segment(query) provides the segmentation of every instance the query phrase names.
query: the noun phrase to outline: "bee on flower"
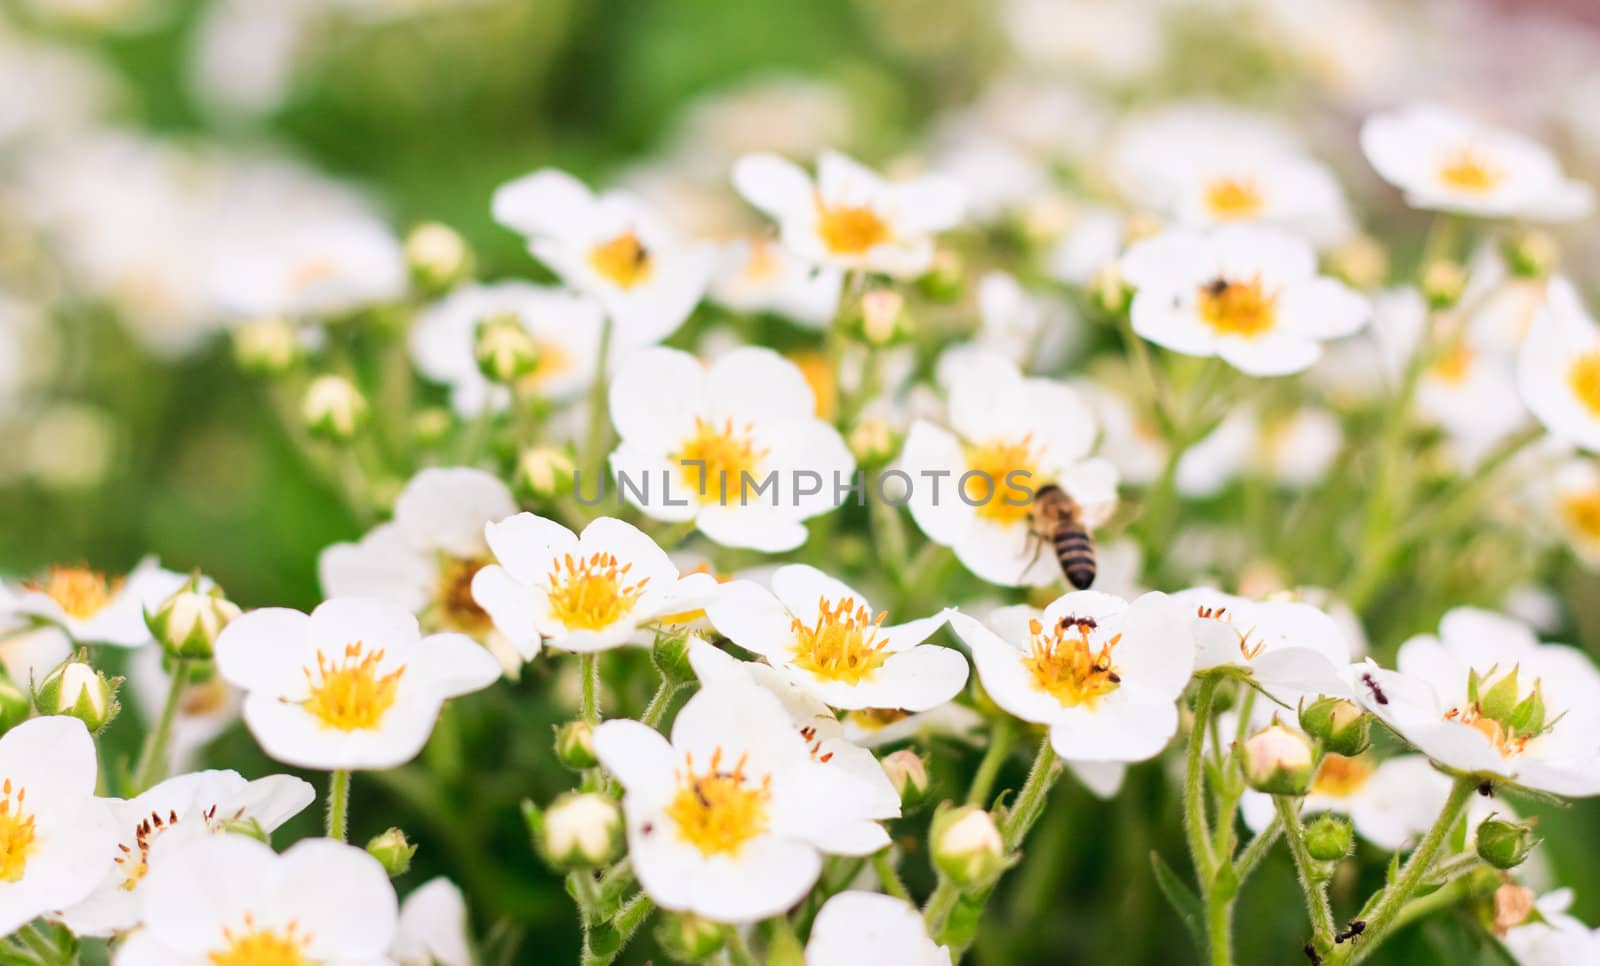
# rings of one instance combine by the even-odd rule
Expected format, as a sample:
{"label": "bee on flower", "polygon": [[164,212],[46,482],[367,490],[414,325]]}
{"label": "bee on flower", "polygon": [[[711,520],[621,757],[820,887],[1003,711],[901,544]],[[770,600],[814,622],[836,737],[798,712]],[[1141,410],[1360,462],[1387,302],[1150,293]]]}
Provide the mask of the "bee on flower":
{"label": "bee on flower", "polygon": [[318,770],[383,769],[406,763],[423,749],[445,700],[485,688],[500,678],[500,664],[487,650],[462,633],[421,635],[416,617],[403,608],[375,598],[348,597],[326,601],[309,614],[286,608],[266,608],[249,612],[229,624],[217,641],[215,658],[218,674],[246,692],[242,717],[267,755],[284,763]]}
{"label": "bee on flower", "polygon": [[814,264],[908,278],[926,272],[934,258],[934,234],[955,227],[961,220],[965,201],[959,183],[947,176],[927,175],[900,181],[887,180],[855,160],[833,151],[824,151],[818,158],[815,180],[795,163],[771,154],[749,154],[734,163],[733,185],[747,201],[778,221],[783,242],[791,251]]}

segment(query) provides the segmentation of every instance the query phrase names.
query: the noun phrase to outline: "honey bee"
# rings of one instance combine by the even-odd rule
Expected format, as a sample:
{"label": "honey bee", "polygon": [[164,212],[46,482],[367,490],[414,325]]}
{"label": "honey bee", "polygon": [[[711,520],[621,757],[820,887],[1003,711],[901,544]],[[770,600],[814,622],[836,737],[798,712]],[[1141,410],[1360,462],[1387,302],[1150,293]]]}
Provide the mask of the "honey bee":
{"label": "honey bee", "polygon": [[1094,543],[1078,503],[1056,484],[1046,484],[1036,492],[1031,510],[1031,531],[1035,546],[1035,560],[1045,543],[1049,543],[1067,581],[1078,590],[1089,589],[1097,575]]}

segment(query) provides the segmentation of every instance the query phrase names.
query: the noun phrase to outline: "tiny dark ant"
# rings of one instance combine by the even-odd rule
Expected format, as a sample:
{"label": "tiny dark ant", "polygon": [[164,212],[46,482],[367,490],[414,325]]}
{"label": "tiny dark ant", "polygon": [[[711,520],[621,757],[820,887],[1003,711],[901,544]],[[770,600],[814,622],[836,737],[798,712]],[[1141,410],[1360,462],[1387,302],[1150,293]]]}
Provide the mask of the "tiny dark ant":
{"label": "tiny dark ant", "polygon": [[1323,962],[1322,958],[1317,952],[1312,942],[1308,941],[1303,947],[1303,952],[1313,966],[1322,966]]}
{"label": "tiny dark ant", "polygon": [[1224,278],[1219,276],[1205,285],[1205,290],[1207,294],[1213,297],[1219,297],[1226,293],[1230,283]]}
{"label": "tiny dark ant", "polygon": [[1477,787],[1478,794],[1483,797],[1493,797],[1494,791],[1494,783],[1490,780],[1483,780]]}
{"label": "tiny dark ant", "polygon": [[1353,943],[1364,931],[1366,927],[1365,921],[1360,919],[1355,919],[1348,922],[1346,931],[1342,932],[1335,936],[1335,943],[1341,943],[1348,941]]}
{"label": "tiny dark ant", "polygon": [[1367,685],[1376,701],[1381,705],[1387,705],[1389,701],[1372,674],[1369,672],[1362,675],[1361,680]]}
{"label": "tiny dark ant", "polygon": [[1083,631],[1095,631],[1098,626],[1097,621],[1091,617],[1082,617],[1069,615],[1061,618],[1059,622],[1059,629],[1064,631],[1071,626]]}

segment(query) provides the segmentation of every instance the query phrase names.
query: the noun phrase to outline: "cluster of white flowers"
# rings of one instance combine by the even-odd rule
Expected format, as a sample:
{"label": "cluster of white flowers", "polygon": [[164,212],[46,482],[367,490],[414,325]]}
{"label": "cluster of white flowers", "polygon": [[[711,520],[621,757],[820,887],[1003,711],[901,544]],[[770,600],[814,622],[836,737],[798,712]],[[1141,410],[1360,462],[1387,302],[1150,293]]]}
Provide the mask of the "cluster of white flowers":
{"label": "cluster of white flowers", "polygon": [[[565,792],[513,775],[533,849],[575,900],[586,966],[609,964],[653,916],[661,951],[678,961],[952,964],[972,947],[999,879],[1021,861],[1063,771],[1101,800],[1119,797],[1141,767],[1174,785],[1158,823],[1181,828],[1193,885],[1157,857],[1159,884],[1211,963],[1232,963],[1234,900],[1281,838],[1305,896],[1304,954],[1315,964],[1354,964],[1422,915],[1457,908],[1483,940],[1528,966],[1600,962],[1600,934],[1571,914],[1522,802],[1600,797],[1600,669],[1583,647],[1543,642],[1582,616],[1553,593],[1567,564],[1600,569],[1600,329],[1585,304],[1582,241],[1560,233],[1593,215],[1594,191],[1521,123],[1392,93],[1415,88],[1382,5],[1223,0],[1248,41],[1313,64],[1343,128],[1198,99],[1120,107],[1182,52],[1180,3],[1011,0],[1000,19],[1027,70],[1002,75],[879,172],[834,147],[860,140],[836,90],[780,78],[695,107],[661,155],[598,189],[556,167],[530,171],[482,199],[495,224],[518,235],[548,281],[480,276],[464,236],[438,222],[396,234],[365,196],[287,160],[168,142],[106,124],[107,78],[49,46],[0,33],[0,79],[46,77],[52,109],[0,100],[0,240],[20,226],[50,270],[17,275],[0,259],[0,426],[37,421],[74,446],[98,427],[24,416],[40,377],[28,367],[51,311],[104,307],[158,357],[190,353],[223,330],[300,454],[366,530],[322,542],[315,607],[238,606],[213,580],[143,559],[123,572],[57,565],[0,580],[0,961],[57,966],[100,943],[114,966],[469,966],[492,939],[449,878],[396,892],[415,847],[380,808],[397,797],[454,830],[433,781],[475,795],[460,719],[577,774]],[[223,0],[207,15],[194,71],[210,78],[264,30],[272,41],[214,90],[217,110],[272,112],[293,80],[291,52],[330,15],[308,4]],[[272,762],[326,775],[324,836],[273,842],[319,795],[299,776],[198,768],[210,741],[239,723]],[[31,437],[18,450],[43,477],[82,479],[88,472]],[[1390,863],[1369,899],[1340,868],[1376,851]],[[513,703],[558,723],[553,747],[527,730]],[[137,716],[143,744],[130,762],[116,726]],[[382,5],[343,0],[336,17],[373,18]],[[121,715],[122,670],[140,714]],[[383,834],[351,846],[354,821]]]}

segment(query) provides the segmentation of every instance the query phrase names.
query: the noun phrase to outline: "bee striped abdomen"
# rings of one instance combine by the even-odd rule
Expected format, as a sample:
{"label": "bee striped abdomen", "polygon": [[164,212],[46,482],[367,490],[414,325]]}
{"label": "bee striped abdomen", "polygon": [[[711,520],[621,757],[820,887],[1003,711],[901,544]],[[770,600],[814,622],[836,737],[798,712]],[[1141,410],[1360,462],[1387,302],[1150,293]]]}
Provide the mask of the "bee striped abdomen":
{"label": "bee striped abdomen", "polygon": [[1093,539],[1082,525],[1066,525],[1054,534],[1054,549],[1062,569],[1072,586],[1080,590],[1089,589],[1097,575]]}

